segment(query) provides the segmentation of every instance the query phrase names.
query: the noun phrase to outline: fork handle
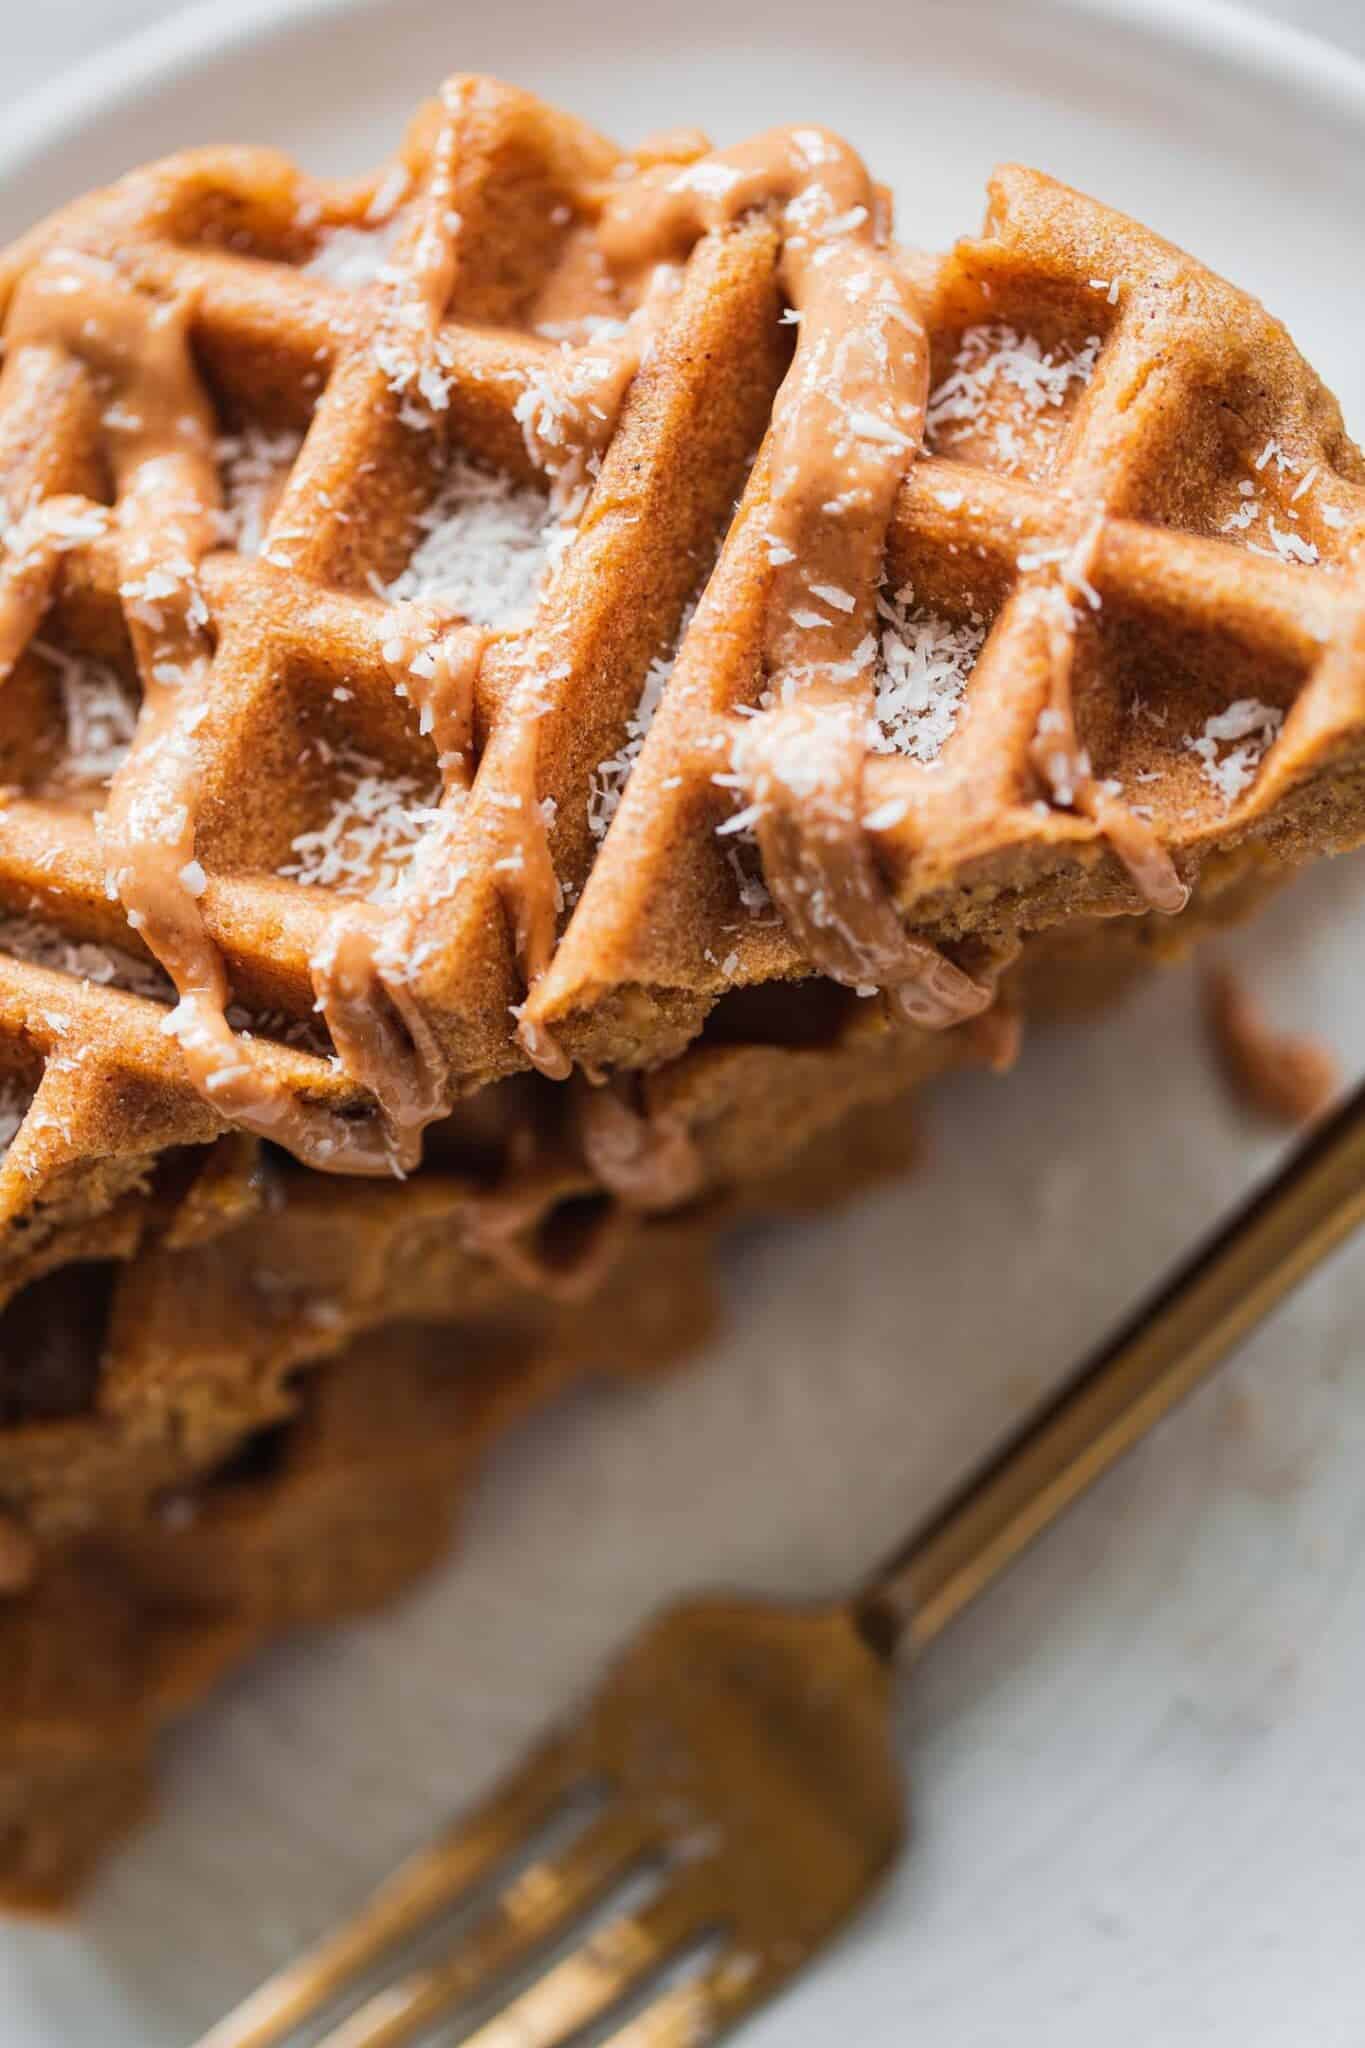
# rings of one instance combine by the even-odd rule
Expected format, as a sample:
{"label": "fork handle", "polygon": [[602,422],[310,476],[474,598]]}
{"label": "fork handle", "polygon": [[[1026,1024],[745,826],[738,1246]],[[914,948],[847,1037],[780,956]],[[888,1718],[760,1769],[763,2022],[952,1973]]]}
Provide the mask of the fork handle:
{"label": "fork handle", "polygon": [[1129,1450],[1365,1218],[1365,1088],[1364,1084],[1298,1148],[1280,1172],[1258,1192],[1085,1362],[1059,1393],[965,1484],[855,1595],[854,1610],[864,1634],[887,1656],[903,1642],[924,1646]]}

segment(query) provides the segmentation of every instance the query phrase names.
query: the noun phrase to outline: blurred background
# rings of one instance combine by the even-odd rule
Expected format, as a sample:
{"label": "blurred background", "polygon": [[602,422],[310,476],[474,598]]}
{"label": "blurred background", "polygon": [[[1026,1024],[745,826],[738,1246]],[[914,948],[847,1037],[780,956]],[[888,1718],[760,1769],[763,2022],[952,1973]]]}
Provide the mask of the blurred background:
{"label": "blurred background", "polygon": [[[20,97],[101,46],[144,25],[183,10],[177,0],[46,0],[38,10],[23,8],[14,0],[7,41],[5,73],[0,79],[0,104]],[[1365,4],[1360,0],[1243,0],[1248,11],[1260,13],[1335,40],[1365,57]],[[1215,10],[1222,0],[1186,0],[1186,15]],[[452,5],[452,42],[458,35],[458,8]],[[215,0],[220,12],[231,11],[237,0]]]}

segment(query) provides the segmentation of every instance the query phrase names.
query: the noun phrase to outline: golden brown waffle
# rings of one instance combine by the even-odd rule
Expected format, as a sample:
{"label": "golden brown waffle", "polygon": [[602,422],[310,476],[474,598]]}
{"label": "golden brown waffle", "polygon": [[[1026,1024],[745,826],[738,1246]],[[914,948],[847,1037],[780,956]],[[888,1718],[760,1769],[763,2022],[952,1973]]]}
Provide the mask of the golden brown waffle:
{"label": "golden brown waffle", "polygon": [[[348,1436],[337,1486],[230,1475],[187,1515],[203,1474],[292,1413],[308,1365],[317,1412],[368,1413],[403,1319],[474,1350],[501,1402],[606,1341],[652,1355],[675,1335],[632,1325],[644,1277],[689,1257],[720,1219],[875,1160],[889,1125],[867,1109],[960,1058],[1008,1056],[1010,1013],[1175,943],[1295,864],[1360,837],[1365,473],[1328,396],[1263,310],[1134,225],[1028,171],[996,180],[986,233],[937,263],[892,251],[885,202],[845,144],[806,129],[716,155],[680,134],[626,159],[578,124],[503,86],[463,79],[418,118],[396,165],[353,187],[322,186],[268,151],[181,156],[70,209],[0,260],[6,358],[0,389],[0,777],[0,1297],[16,1296],[0,1345],[0,1578],[9,1581],[16,1893],[57,1888],[95,1838],[138,1799],[151,1728],[269,1628],[334,1608],[329,1514],[357,1596],[378,1597],[440,1545],[446,1491],[410,1483],[418,1453]],[[418,1374],[408,1417],[447,1477],[483,1436]],[[104,1699],[86,1702],[72,1657],[91,1610],[108,1632]],[[403,1185],[339,1178],[414,1166],[426,1126],[426,1163]]]}
{"label": "golden brown waffle", "polygon": [[[593,1316],[597,1297],[654,1260],[659,1230],[674,1227],[603,1192],[571,1141],[575,1094],[531,1074],[511,1078],[472,1097],[443,1125],[424,1171],[407,1184],[358,1183],[312,1173],[249,1140],[233,1136],[173,1164],[153,1198],[130,1203],[86,1232],[92,1248],[83,1261],[44,1271],[51,1241],[0,1313],[0,1583],[12,1591],[26,1583],[42,1552],[130,1511],[219,1458],[288,1408],[292,1377],[367,1331],[417,1316],[460,1333],[495,1329],[529,1349],[541,1345],[563,1312]],[[798,990],[756,989],[726,1005],[688,1056],[646,1078],[643,1103],[653,1123],[686,1132],[698,1175],[678,1210],[697,1231],[786,1208],[825,1206],[907,1159],[914,1089],[966,1058],[1009,1064],[1021,1005],[1032,1018],[1067,1004],[1112,999],[1152,956],[1154,939],[1172,944],[1245,909],[1265,883],[1256,867],[1228,860],[1218,890],[1207,872],[1198,897],[1178,920],[1094,920],[1026,948],[990,1017],[946,1034],[890,1025],[883,1010],[817,979]]]}
{"label": "golden brown waffle", "polygon": [[[1008,954],[1021,935],[1101,914],[1174,909],[1205,865],[1252,846],[1261,863],[1290,864],[1359,840],[1365,637],[1365,470],[1330,397],[1265,310],[1135,224],[1029,170],[1009,169],[993,180],[986,232],[923,273],[932,360],[924,448],[901,484],[889,529],[874,648],[835,698],[828,739],[811,759],[801,692],[763,691],[767,476],[760,460],[605,846],[530,1011],[587,1062],[622,1060],[662,1017],[681,1043],[729,985],[802,972],[811,958],[848,980],[838,920],[839,868],[898,918],[969,965]],[[763,860],[789,870],[787,921],[738,919],[727,974],[702,972],[694,944],[725,902],[725,792],[714,787],[719,732],[729,733],[731,801],[745,802]],[[860,820],[867,846],[822,855],[819,833],[847,840],[849,818]],[[849,699],[858,706],[851,767],[840,755]]]}
{"label": "golden brown waffle", "polygon": [[[756,1029],[765,985],[824,973],[940,1026],[989,1002],[997,965],[1029,931],[1174,908],[1203,865],[1241,847],[1286,866],[1360,836],[1363,469],[1331,401],[1278,326],[1252,301],[1131,223],[1029,171],[996,180],[986,232],[936,265],[889,250],[884,199],[843,144],[803,129],[713,157],[689,134],[624,158],[577,123],[491,81],[457,80],[417,121],[396,164],[354,187],[321,186],[269,151],[199,151],[138,174],[37,229],[0,267],[8,351],[0,397],[0,484],[11,522],[0,644],[0,768],[13,787],[0,838],[0,1062],[11,1147],[0,1173],[0,1217],[23,1272],[142,1240],[149,1184],[192,1174],[181,1155],[237,1122],[337,1170],[385,1171],[456,1096],[522,1066],[655,1069],[651,1096],[694,1088],[686,1046]],[[624,1091],[594,1098],[589,1171],[633,1205],[670,1199],[696,1174],[683,1138]],[[825,255],[864,321],[843,383],[808,374],[843,318],[820,298]],[[810,446],[859,486],[849,517],[791,486],[791,449]],[[167,984],[146,943],[181,983],[172,1037]],[[703,584],[702,604],[672,661],[680,620]]]}
{"label": "golden brown waffle", "polygon": [[276,1422],[252,1436],[230,1460],[66,1546],[27,1594],[0,1603],[0,1905],[37,1910],[60,1904],[114,1838],[144,1812],[153,1739],[231,1666],[279,1631],[357,1613],[389,1599],[446,1550],[465,1493],[492,1444],[512,1424],[589,1368],[664,1364],[707,1334],[709,1311],[704,1232],[676,1224],[658,1231],[646,1269],[606,1292],[607,1321],[569,1310],[533,1337],[513,1324],[436,1329],[416,1322],[372,1334],[285,1394],[276,1389]]}
{"label": "golden brown waffle", "polygon": [[[716,1046],[692,1057],[690,1114],[706,1130],[707,1057],[724,1099],[742,1079],[747,1104],[767,1103],[767,1122],[749,1122],[750,1176],[681,1219],[635,1219],[614,1260],[596,1262],[593,1290],[567,1302],[458,1246],[458,1187],[430,1168],[410,1187],[357,1187],[281,1166],[246,1219],[223,1171],[207,1236],[185,1230],[194,1194],[181,1201],[181,1241],[150,1244],[129,1261],[92,1263],[34,1282],[0,1323],[0,1378],[9,1402],[0,1425],[0,1648],[11,1685],[0,1723],[11,1731],[0,1765],[0,1902],[29,1907],[59,1903],[146,1805],[152,1737],[270,1632],[384,1599],[444,1546],[457,1496],[493,1435],[583,1368],[650,1369],[702,1341],[710,1325],[709,1258],[716,1229],[743,1213],[823,1206],[906,1164],[914,1137],[908,1102],[869,1099],[870,1059],[857,1045],[843,1057],[852,1099],[836,1118],[829,1072],[841,1058],[808,994],[785,1022],[805,1043]],[[1028,957],[1048,1006],[1114,994],[1146,953],[1144,921],[1124,919],[1037,949]],[[883,1031],[883,1090],[905,1089],[907,1047],[934,1063],[967,1035]]]}
{"label": "golden brown waffle", "polygon": [[[579,1175],[551,1182],[526,1231],[492,1260],[465,1235],[471,1212],[486,1226],[499,1197],[482,1191],[470,1173],[429,1167],[412,1185],[346,1185],[276,1162],[254,1170],[255,1211],[197,1241],[181,1225],[124,1259],[89,1260],[31,1281],[0,1315],[0,1580],[19,1590],[52,1548],[128,1514],[231,1452],[249,1432],[288,1413],[298,1372],[332,1356],[360,1334],[413,1318],[448,1329],[451,1343],[497,1341],[509,1355],[541,1351],[558,1331],[600,1324],[603,1353],[621,1348],[611,1317],[615,1296],[653,1271],[679,1228],[697,1245],[741,1215],[827,1203],[905,1158],[911,1129],[907,1087],[939,1064],[948,1039],[883,1033],[884,1057],[875,1090],[873,1059],[856,1041],[844,1055],[809,1015],[810,1045],[717,1048],[692,1064],[684,1113],[703,1138],[714,1128],[709,1197],[689,1203],[682,1221],[631,1214]],[[734,1132],[725,1108],[738,1081],[749,1094],[743,1182],[728,1155]],[[550,1085],[531,1078],[502,1088],[564,1100]]]}
{"label": "golden brown waffle", "polygon": [[[146,1806],[152,1739],[229,1668],[277,1631],[357,1611],[386,1599],[443,1551],[465,1490],[491,1444],[509,1425],[587,1370],[652,1371],[697,1347],[712,1330],[711,1243],[737,1205],[714,1203],[684,1219],[639,1220],[629,1255],[598,1269],[594,1291],[575,1302],[510,1285],[506,1269],[460,1253],[451,1231],[451,1193],[430,1173],[415,1188],[348,1188],[345,1204],[320,1176],[288,1172],[261,1215],[195,1244],[150,1248],[125,1265],[91,1264],[52,1275],[24,1290],[0,1326],[6,1408],[0,1432],[0,1576],[0,1905],[33,1909],[59,1904]],[[904,1165],[912,1129],[906,1108],[854,1111],[800,1148],[768,1144],[769,1173],[747,1186],[747,1207],[815,1207]]]}

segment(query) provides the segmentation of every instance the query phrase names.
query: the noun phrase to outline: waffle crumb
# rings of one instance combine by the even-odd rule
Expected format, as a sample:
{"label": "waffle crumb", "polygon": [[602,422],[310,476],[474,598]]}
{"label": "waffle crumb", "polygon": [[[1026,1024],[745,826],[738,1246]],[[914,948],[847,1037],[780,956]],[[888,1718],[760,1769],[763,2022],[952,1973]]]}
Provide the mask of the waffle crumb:
{"label": "waffle crumb", "polygon": [[1239,1102],[1273,1123],[1296,1128],[1320,1118],[1341,1090],[1341,1068],[1335,1055],[1319,1041],[1309,1036],[1276,1032],[1241,978],[1224,965],[1211,968],[1205,978],[1205,1013],[1210,1040],[1226,1083]]}

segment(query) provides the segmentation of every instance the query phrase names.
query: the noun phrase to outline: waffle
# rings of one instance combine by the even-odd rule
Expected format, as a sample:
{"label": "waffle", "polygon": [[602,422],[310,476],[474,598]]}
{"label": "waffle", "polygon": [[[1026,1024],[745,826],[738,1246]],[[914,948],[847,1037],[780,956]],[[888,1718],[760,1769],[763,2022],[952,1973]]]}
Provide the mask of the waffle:
{"label": "waffle", "polygon": [[336,1174],[408,1172],[461,1098],[531,1066],[575,1081],[589,1171],[630,1207],[666,1206],[697,1174],[684,1134],[643,1109],[636,1073],[682,1075],[700,1034],[761,1014],[764,990],[822,977],[899,1023],[940,1030],[987,1011],[1002,967],[1030,934],[1175,913],[1201,872],[1243,852],[1282,868],[1359,837],[1362,465],[1327,394],[1264,310],[1134,224],[1028,170],[995,179],[985,233],[936,262],[892,249],[885,197],[838,139],[802,128],[719,154],[681,133],[625,157],[579,124],[504,86],[459,78],[418,118],[394,164],[354,186],[321,185],[270,151],[196,151],[135,175],[39,227],[0,264],[7,356],[0,396],[0,483],[10,523],[0,601],[0,768],[12,786],[0,843],[0,1068],[10,1144],[0,1194],[13,1272],[135,1245],[187,1152],[235,1130]]}
{"label": "waffle", "polygon": [[[412,1185],[344,1185],[280,1162],[255,1170],[256,1212],[196,1239],[180,1225],[125,1259],[94,1260],[48,1273],[18,1293],[0,1319],[0,1591],[23,1592],[46,1559],[85,1534],[144,1512],[152,1501],[233,1453],[248,1435],[290,1413],[299,1375],[362,1337],[411,1319],[448,1332],[451,1345],[495,1334],[506,1353],[536,1354],[561,1332],[600,1324],[602,1347],[621,1353],[614,1304],[624,1289],[649,1298],[675,1231],[697,1246],[744,1219],[827,1204],[904,1163],[913,1138],[904,1038],[890,1038],[879,1099],[870,1094],[870,1056],[857,1046],[846,1060],[850,1098],[840,1105],[832,1076],[839,1054],[828,1044],[788,1049],[786,1087],[774,1090],[772,1049],[717,1048],[713,1068],[693,1066],[688,1114],[700,1132],[717,1129],[722,1168],[734,1137],[728,1116],[707,1123],[711,1094],[744,1079],[763,1114],[750,1116],[745,1178],[719,1179],[675,1216],[642,1216],[619,1207],[583,1178],[561,1182],[529,1231],[493,1260],[463,1236],[471,1206],[485,1217],[499,1198],[474,1192],[468,1174],[428,1170]],[[563,1095],[535,1079],[503,1089]],[[947,1041],[922,1035],[921,1051],[937,1059]],[[699,1317],[706,1290],[689,1274]]]}
{"label": "waffle", "polygon": [[181,1161],[182,1181],[108,1219],[108,1254],[40,1272],[0,1310],[0,1587],[23,1588],[46,1550],[144,1505],[288,1411],[295,1376],[365,1334],[414,1317],[461,1332],[495,1327],[534,1349],[565,1310],[583,1314],[655,1259],[657,1232],[677,1225],[725,1233],[739,1220],[831,1204],[905,1163],[912,1150],[914,1096],[929,1080],[968,1061],[1008,1066],[1022,1019],[1113,998],[1150,962],[1157,939],[1171,946],[1246,910],[1266,883],[1255,867],[1213,889],[1211,876],[1178,920],[1105,919],[1032,944],[1011,970],[990,1015],[949,1033],[890,1026],[883,1011],[823,981],[799,991],[757,990],[726,1008],[727,1038],[714,1034],[646,1080],[652,1122],[684,1133],[695,1173],[672,1211],[642,1212],[603,1190],[575,1145],[573,1094],[535,1075],[514,1076],[468,1099],[436,1134],[440,1148],[410,1183],[358,1183],[302,1170],[285,1156],[234,1134]]}
{"label": "waffle", "polygon": [[507,1428],[591,1366],[664,1361],[705,1334],[708,1294],[699,1233],[674,1225],[654,1244],[650,1272],[612,1294],[612,1344],[594,1319],[568,1314],[530,1343],[526,1332],[471,1324],[458,1334],[414,1323],[371,1334],[294,1389],[273,1424],[254,1433],[228,1461],[95,1533],[73,1538],[31,1591],[0,1606],[0,1905],[35,1910],[60,1904],[114,1839],[146,1811],[154,1737],[239,1661],[280,1631],[361,1612],[391,1598],[447,1549],[464,1495],[489,1449]]}
{"label": "waffle", "polygon": [[[922,1080],[953,1049],[1000,1053],[1000,1032],[881,1032],[883,1100],[869,1098],[870,1057],[856,1037],[844,1060],[849,1100],[833,1113],[835,1048],[806,999],[804,1044],[712,1047],[691,1057],[689,1116],[704,1135],[708,1094],[749,1104],[747,1176],[713,1154],[713,1194],[678,1217],[635,1217],[568,1292],[468,1252],[451,1226],[469,1187],[429,1167],[412,1186],[355,1186],[275,1162],[265,1177],[249,1146],[223,1139],[160,1237],[123,1261],[90,1262],[32,1283],[0,1321],[0,1593],[0,1668],[11,1675],[0,1789],[0,1903],[27,1908],[60,1904],[147,1806],[154,1735],[274,1632],[384,1600],[442,1549],[468,1479],[494,1435],[585,1368],[651,1369],[703,1341],[711,1325],[710,1250],[717,1232],[755,1214],[822,1207],[906,1166],[915,1142],[906,1048],[919,1047]],[[1036,947],[1011,974],[1011,995],[1034,1008],[1111,997],[1144,962],[1158,927],[1117,919]],[[1244,910],[1252,876],[1191,908],[1207,920]],[[487,1096],[477,1103],[484,1144],[496,1137]],[[503,1089],[564,1096],[533,1076]],[[735,1122],[727,1109],[713,1123],[729,1147]],[[254,1214],[239,1185],[250,1160]],[[876,1023],[859,1005],[858,1030]]]}
{"label": "waffle", "polygon": [[587,1364],[670,1354],[705,1321],[705,1245],[733,1217],[834,1193],[904,1159],[906,1090],[964,1059],[1008,1064],[1018,1019],[1189,941],[1307,859],[1360,838],[1365,470],[1329,397],[1263,309],[1130,222],[1027,170],[995,179],[985,233],[938,260],[892,247],[887,199],[837,137],[798,128],[723,153],[682,132],[626,157],[581,125],[491,80],[457,79],[416,120],[395,163],[350,186],[319,184],[270,151],[194,151],[75,204],[0,259],[6,361],[0,384],[0,1265],[0,1659],[8,1893],[30,1903],[61,1894],[142,1803],[154,1730],[274,1630],[385,1597],[443,1546],[453,1495],[497,1427]]}

